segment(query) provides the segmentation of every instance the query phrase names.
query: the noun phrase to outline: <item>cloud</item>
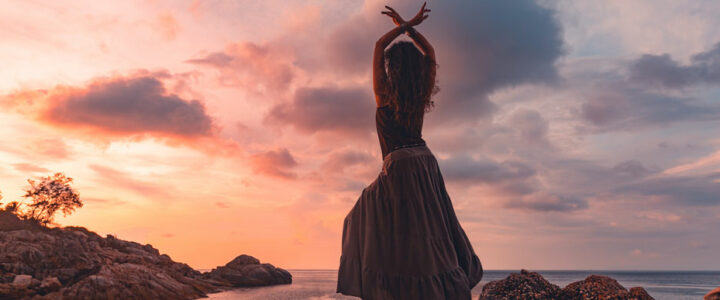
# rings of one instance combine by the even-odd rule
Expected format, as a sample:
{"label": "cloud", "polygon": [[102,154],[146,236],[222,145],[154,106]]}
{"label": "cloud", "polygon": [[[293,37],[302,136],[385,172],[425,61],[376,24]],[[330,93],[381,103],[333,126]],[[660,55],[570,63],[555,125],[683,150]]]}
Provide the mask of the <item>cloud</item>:
{"label": "cloud", "polygon": [[683,65],[676,61],[668,54],[657,55],[645,54],[639,58],[631,62],[629,69],[630,79],[640,83],[674,89],[686,87],[699,84],[720,84],[720,43],[717,43],[713,48],[707,51],[696,54],[692,56],[689,64]]}
{"label": "cloud", "polygon": [[250,164],[254,172],[279,178],[286,179],[293,179],[297,178],[297,174],[292,171],[291,170],[298,165],[296,161],[288,150],[284,148],[276,150],[272,150],[252,155],[250,158]]}
{"label": "cloud", "polygon": [[258,44],[250,42],[228,44],[224,51],[210,53],[199,58],[189,59],[187,63],[210,67],[219,71],[218,80],[224,85],[244,88],[257,92],[277,92],[288,91],[291,83],[295,78],[296,69],[293,65],[294,56],[291,52],[276,44]]}
{"label": "cloud", "polygon": [[96,178],[103,186],[110,187],[117,187],[133,191],[140,195],[152,197],[153,196],[159,199],[168,198],[170,191],[166,188],[150,182],[147,182],[133,178],[130,174],[120,171],[110,167],[94,164],[92,164],[88,167],[98,175]]}
{"label": "cloud", "polygon": [[518,131],[520,136],[524,142],[540,145],[549,146],[550,144],[547,139],[547,135],[549,127],[548,121],[536,110],[524,109],[519,109],[510,116],[509,125]]}
{"label": "cloud", "polygon": [[620,194],[659,198],[664,201],[677,205],[710,206],[715,206],[720,205],[720,174],[719,172],[709,174],[682,176],[665,176],[651,177],[641,181],[623,185],[620,182],[614,192]]}
{"label": "cloud", "polygon": [[550,212],[564,212],[580,210],[588,208],[588,204],[587,200],[576,197],[563,196],[544,193],[539,193],[520,198],[515,198],[505,203],[505,208],[521,209],[533,211]]}
{"label": "cloud", "polygon": [[349,151],[334,152],[328,156],[328,158],[323,164],[321,168],[327,172],[337,172],[342,173],[346,168],[350,168],[356,166],[363,166],[369,163],[373,162],[373,157],[366,153],[351,150],[347,150]]}
{"label": "cloud", "polygon": [[162,80],[170,74],[140,72],[134,75],[96,78],[83,87],[59,86],[46,90],[22,91],[3,97],[2,103],[23,113],[31,114],[40,121],[62,128],[89,133],[89,135],[103,135],[127,137],[134,136],[146,136],[183,138],[206,137],[214,134],[213,120],[206,112],[204,105],[199,100],[186,100],[177,95],[167,93]]}
{"label": "cloud", "polygon": [[362,89],[352,88],[320,87],[318,88],[301,88],[296,91],[292,100],[288,103],[281,103],[274,106],[264,120],[271,124],[288,125],[303,133],[310,134],[317,132],[325,131],[345,133],[364,134],[370,133],[374,128],[373,124],[374,98]]}
{"label": "cloud", "polygon": [[19,172],[32,173],[48,173],[51,171],[50,170],[33,164],[25,163],[16,163],[11,165]]}
{"label": "cloud", "polygon": [[629,86],[624,83],[616,81],[601,82],[595,89],[584,92],[588,95],[585,102],[581,104],[579,112],[580,117],[597,131],[631,130],[650,127],[666,126],[675,122],[692,122],[716,120],[720,119],[720,106],[704,104],[693,98],[660,94]]}
{"label": "cloud", "polygon": [[522,180],[530,178],[536,174],[535,169],[524,163],[515,161],[497,162],[488,159],[480,160],[476,160],[468,156],[458,155],[445,160],[441,160],[440,164],[442,168],[444,176],[448,179],[454,181],[482,183],[496,183],[511,180]]}
{"label": "cloud", "polygon": [[180,29],[180,26],[177,20],[172,13],[167,13],[159,14],[156,18],[154,24],[153,22],[153,27],[159,32],[168,40],[172,40],[175,39]]}

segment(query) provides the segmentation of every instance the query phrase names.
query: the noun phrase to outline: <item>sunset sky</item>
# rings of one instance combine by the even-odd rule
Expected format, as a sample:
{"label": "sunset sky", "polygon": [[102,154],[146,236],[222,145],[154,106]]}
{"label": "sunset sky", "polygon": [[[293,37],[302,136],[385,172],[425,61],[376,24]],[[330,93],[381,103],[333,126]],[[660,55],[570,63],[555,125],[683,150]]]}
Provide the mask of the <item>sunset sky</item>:
{"label": "sunset sky", "polygon": [[[28,179],[63,171],[72,178],[86,206],[57,222],[152,245],[173,258],[197,268],[211,268],[244,253],[284,268],[338,268],[343,220],[363,190],[380,172],[381,156],[375,129],[370,63],[375,40],[395,25],[379,11],[388,3],[408,19],[419,9],[420,1],[341,0],[329,1],[181,1],[161,0],[101,1],[15,1],[0,2],[0,188],[5,202],[20,199]],[[423,136],[438,160],[457,214],[485,269],[720,269],[720,17],[720,2],[661,0],[627,1],[503,1],[429,0],[430,17],[416,29],[425,34],[437,51],[439,90],[434,111],[426,115]]]}

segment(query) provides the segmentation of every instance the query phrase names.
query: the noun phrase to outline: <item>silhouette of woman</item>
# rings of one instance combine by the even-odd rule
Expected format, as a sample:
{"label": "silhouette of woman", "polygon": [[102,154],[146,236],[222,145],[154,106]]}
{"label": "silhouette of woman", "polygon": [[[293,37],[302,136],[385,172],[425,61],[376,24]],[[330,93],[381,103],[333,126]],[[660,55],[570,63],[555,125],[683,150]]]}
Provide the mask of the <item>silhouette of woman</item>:
{"label": "silhouette of woman", "polygon": [[[436,160],[421,136],[424,113],[432,106],[431,96],[436,92],[435,81],[436,62],[433,47],[414,27],[425,21],[430,11],[424,4],[417,15],[407,22],[393,9],[387,6],[382,13],[390,17],[397,26],[381,37],[376,43],[373,61],[373,81],[376,100],[376,126],[383,157],[383,167],[376,180],[363,190],[358,200],[344,220],[341,257],[338,275],[337,292],[367,299],[471,299],[470,289],[480,281],[483,273],[482,266],[456,216]],[[401,33],[406,33],[415,43],[401,41],[384,50]]]}

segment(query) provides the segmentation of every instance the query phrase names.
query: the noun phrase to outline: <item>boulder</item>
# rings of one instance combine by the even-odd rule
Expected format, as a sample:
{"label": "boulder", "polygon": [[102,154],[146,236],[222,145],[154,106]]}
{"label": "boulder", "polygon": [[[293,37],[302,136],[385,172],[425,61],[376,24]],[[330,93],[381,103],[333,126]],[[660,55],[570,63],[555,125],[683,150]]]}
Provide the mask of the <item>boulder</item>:
{"label": "boulder", "polygon": [[634,288],[634,293],[630,292],[621,285],[614,279],[607,276],[595,275],[590,275],[585,280],[574,282],[563,288],[559,298],[568,300],[573,299],[583,300],[600,299],[627,300],[636,299],[640,300],[653,299],[643,288]]}
{"label": "boulder", "polygon": [[245,255],[240,255],[224,266],[218,267],[209,272],[204,274],[206,278],[221,281],[227,281],[234,287],[245,287],[260,286],[280,284],[289,284],[293,281],[290,273],[283,269],[274,267],[272,264],[266,263],[261,264],[259,260],[251,256]]}
{"label": "boulder", "polygon": [[703,299],[706,300],[720,300],[720,287],[719,287],[717,288],[716,288],[706,294]]}
{"label": "boulder", "polygon": [[643,300],[654,300],[654,298],[650,296],[646,290],[644,288],[640,287],[634,287],[630,289],[630,299]]}
{"label": "boulder", "polygon": [[39,294],[45,294],[53,292],[59,290],[62,286],[62,285],[58,279],[59,278],[53,277],[47,277],[42,280],[38,289]]}
{"label": "boulder", "polygon": [[32,276],[28,275],[16,275],[13,280],[12,284],[24,288],[29,287],[32,282]]}
{"label": "boulder", "polygon": [[535,272],[530,272],[522,269],[520,273],[513,273],[504,279],[490,282],[485,285],[479,298],[480,300],[501,299],[528,299],[548,300],[557,299],[561,289],[556,285],[550,283],[539,274]]}

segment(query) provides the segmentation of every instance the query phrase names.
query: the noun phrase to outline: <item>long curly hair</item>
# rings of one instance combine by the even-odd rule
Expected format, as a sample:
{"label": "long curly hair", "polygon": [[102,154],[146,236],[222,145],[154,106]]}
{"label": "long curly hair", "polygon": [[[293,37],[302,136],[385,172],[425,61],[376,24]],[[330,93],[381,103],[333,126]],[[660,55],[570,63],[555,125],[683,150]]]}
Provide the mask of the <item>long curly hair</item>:
{"label": "long curly hair", "polygon": [[425,56],[412,42],[400,41],[395,43],[385,51],[385,64],[388,81],[389,104],[394,111],[396,120],[407,126],[421,122],[425,113],[430,111],[434,107],[434,103],[430,98],[440,90],[436,84],[436,63],[430,58]]}

